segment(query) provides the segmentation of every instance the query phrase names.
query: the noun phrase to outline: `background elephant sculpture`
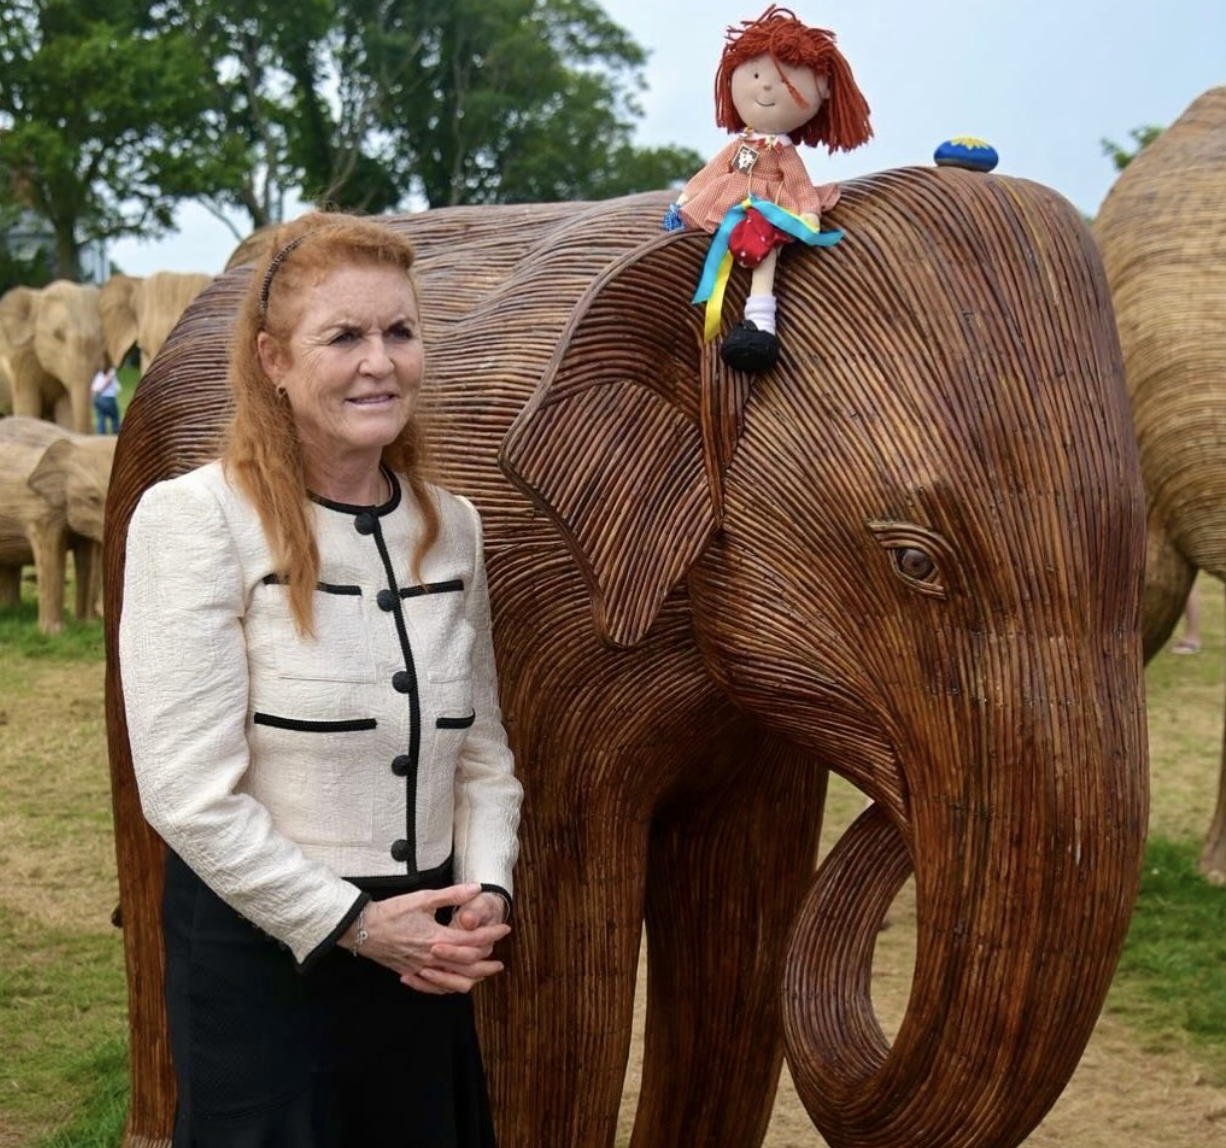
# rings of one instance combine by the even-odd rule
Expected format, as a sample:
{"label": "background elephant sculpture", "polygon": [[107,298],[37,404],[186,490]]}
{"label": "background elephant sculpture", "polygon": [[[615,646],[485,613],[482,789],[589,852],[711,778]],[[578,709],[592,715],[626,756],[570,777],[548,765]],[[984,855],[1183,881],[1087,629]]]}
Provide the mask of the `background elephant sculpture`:
{"label": "background elephant sculpture", "polygon": [[8,352],[6,344],[0,329],[0,417],[11,415],[13,411],[13,395],[10,371],[8,361]]}
{"label": "background elephant sculpture", "polygon": [[15,415],[48,419],[80,434],[90,434],[94,422],[90,385],[93,375],[104,362],[105,352],[99,310],[99,288],[60,279],[43,288],[13,287],[0,298],[0,328],[7,343],[13,407]]}
{"label": "background elephant sculpture", "polygon": [[106,349],[110,362],[120,364],[134,345],[140,348],[142,374],[147,369],[186,307],[213,280],[210,275],[159,272],[145,278],[117,275],[111,277],[100,289],[99,306]]}
{"label": "background elephant sculpture", "polygon": [[[1146,657],[1152,657],[1168,640],[1198,569],[1226,580],[1226,86],[1201,94],[1176,122],[1137,155],[1115,182],[1093,225],[1114,300],[1148,501],[1149,537],[1144,624]],[[1226,750],[1224,746],[1218,800],[1199,864],[1209,879],[1226,884]]]}
{"label": "background elephant sculpture", "polygon": [[[789,337],[778,368],[753,380],[723,365],[689,300],[707,248],[701,236],[659,234],[663,193],[592,204],[447,209],[388,219],[417,240],[441,480],[476,499],[483,514],[503,704],[527,799],[508,972],[482,989],[478,1007],[503,1148],[605,1148],[612,1143],[630,1040],[637,959],[646,920],[649,968],[645,1059],[633,1148],[712,1144],[751,1148],[763,1140],[785,1048],[806,1108],[833,1148],[1014,1148],[1042,1118],[1074,1070],[1107,992],[1135,897],[1148,809],[1139,621],[1144,555],[1143,495],[1106,285],[1089,233],[1067,201],[1034,184],[949,169],[905,169],[848,184],[830,220],[847,238],[820,256],[784,251],[780,315]],[[128,518],[144,488],[212,457],[225,412],[224,345],[249,266],[220,277],[185,313],[128,411],[108,511],[108,638],[114,651]],[[166,1144],[174,1098],[162,1034],[159,905],[162,846],[142,819],[130,767],[119,667],[111,655],[107,706],[129,978],[133,1085],[128,1144]],[[890,900],[915,872],[919,943],[910,1004],[892,1046],[879,1028],[869,994],[873,940]],[[813,877],[827,769],[843,774],[875,799]]]}
{"label": "background elephant sculpture", "polygon": [[115,450],[114,437],[77,435],[44,420],[16,417],[0,420],[0,606],[11,607],[19,603],[22,566],[34,565],[38,584],[39,626],[46,633],[62,630],[66,553],[73,551],[76,580],[76,614],[80,619],[94,616],[101,594],[104,507]]}

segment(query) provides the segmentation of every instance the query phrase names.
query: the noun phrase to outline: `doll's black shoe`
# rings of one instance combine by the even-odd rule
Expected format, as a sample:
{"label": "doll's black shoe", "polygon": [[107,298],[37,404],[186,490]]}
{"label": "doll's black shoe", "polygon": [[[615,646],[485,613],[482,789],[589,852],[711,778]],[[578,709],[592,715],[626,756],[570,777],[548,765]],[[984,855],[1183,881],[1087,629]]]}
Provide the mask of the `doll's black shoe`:
{"label": "doll's black shoe", "polygon": [[734,369],[749,373],[758,373],[769,369],[775,365],[779,356],[779,340],[774,333],[761,330],[750,320],[741,320],[724,339],[720,355],[726,364]]}

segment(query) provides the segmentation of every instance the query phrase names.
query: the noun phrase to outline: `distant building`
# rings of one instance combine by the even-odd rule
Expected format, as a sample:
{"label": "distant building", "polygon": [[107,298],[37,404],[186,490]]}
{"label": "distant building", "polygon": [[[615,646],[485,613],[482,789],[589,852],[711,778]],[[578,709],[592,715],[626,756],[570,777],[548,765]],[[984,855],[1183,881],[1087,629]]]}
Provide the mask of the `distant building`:
{"label": "distant building", "polygon": [[[37,213],[27,209],[22,212],[11,226],[4,232],[3,237],[11,257],[24,262],[31,262],[42,252],[54,270],[55,264],[55,239],[53,231]],[[100,240],[90,240],[79,248],[79,259],[82,281],[100,284],[110,277],[109,263],[105,243]]]}

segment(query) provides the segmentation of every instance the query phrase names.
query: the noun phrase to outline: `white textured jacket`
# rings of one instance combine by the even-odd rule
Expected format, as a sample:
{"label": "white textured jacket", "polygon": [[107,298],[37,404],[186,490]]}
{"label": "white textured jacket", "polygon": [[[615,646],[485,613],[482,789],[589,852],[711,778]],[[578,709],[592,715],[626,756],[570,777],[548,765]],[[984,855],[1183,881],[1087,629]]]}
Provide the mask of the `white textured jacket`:
{"label": "white textured jacket", "polygon": [[167,843],[226,902],[264,931],[285,943],[304,967],[336,942],[375,886],[416,887],[471,880],[511,896],[521,792],[499,712],[479,517],[469,501],[436,488],[443,529],[423,562],[424,585],[409,584],[408,566],[422,524],[410,491],[394,478],[388,503],[369,509],[315,499],[314,512],[321,567],[314,607],[315,639],[298,635],[256,512],[215,463],[149,488],[134,512],[129,528],[119,656],[133,764],[145,816]]}

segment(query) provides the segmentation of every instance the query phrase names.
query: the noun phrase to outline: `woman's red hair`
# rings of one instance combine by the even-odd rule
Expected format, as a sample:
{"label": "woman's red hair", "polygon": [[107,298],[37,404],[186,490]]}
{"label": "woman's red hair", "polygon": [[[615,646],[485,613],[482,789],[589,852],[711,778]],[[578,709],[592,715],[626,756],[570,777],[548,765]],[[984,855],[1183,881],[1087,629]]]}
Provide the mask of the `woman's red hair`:
{"label": "woman's red hair", "polygon": [[[789,134],[793,143],[813,146],[824,142],[831,153],[837,150],[848,151],[866,142],[872,135],[867,101],[857,86],[848,63],[836,46],[833,32],[804,25],[791,10],[773,4],[758,18],[727,29],[725,46],[715,81],[716,123],[730,132],[739,132],[746,126],[732,102],[731,75],[741,64],[761,56],[769,56],[777,63],[811,68],[819,78],[826,77],[830,92],[813,118]],[[795,89],[788,83],[788,90],[796,97]]]}
{"label": "woman's red hair", "polygon": [[[257,510],[281,577],[287,582],[290,608],[300,632],[311,635],[314,596],[321,563],[312,525],[313,510],[306,487],[301,444],[291,408],[264,371],[257,349],[258,334],[264,330],[285,346],[301,313],[303,297],[329,272],[354,265],[394,267],[410,282],[414,251],[408,238],[374,219],[315,212],[280,227],[264,247],[236,319],[229,369],[234,408],[221,456],[227,473]],[[408,565],[413,578],[420,583],[420,561],[439,535],[440,519],[426,479],[426,444],[420,418],[414,415],[397,438],[382,449],[383,464],[406,479],[423,519],[422,534]]]}

